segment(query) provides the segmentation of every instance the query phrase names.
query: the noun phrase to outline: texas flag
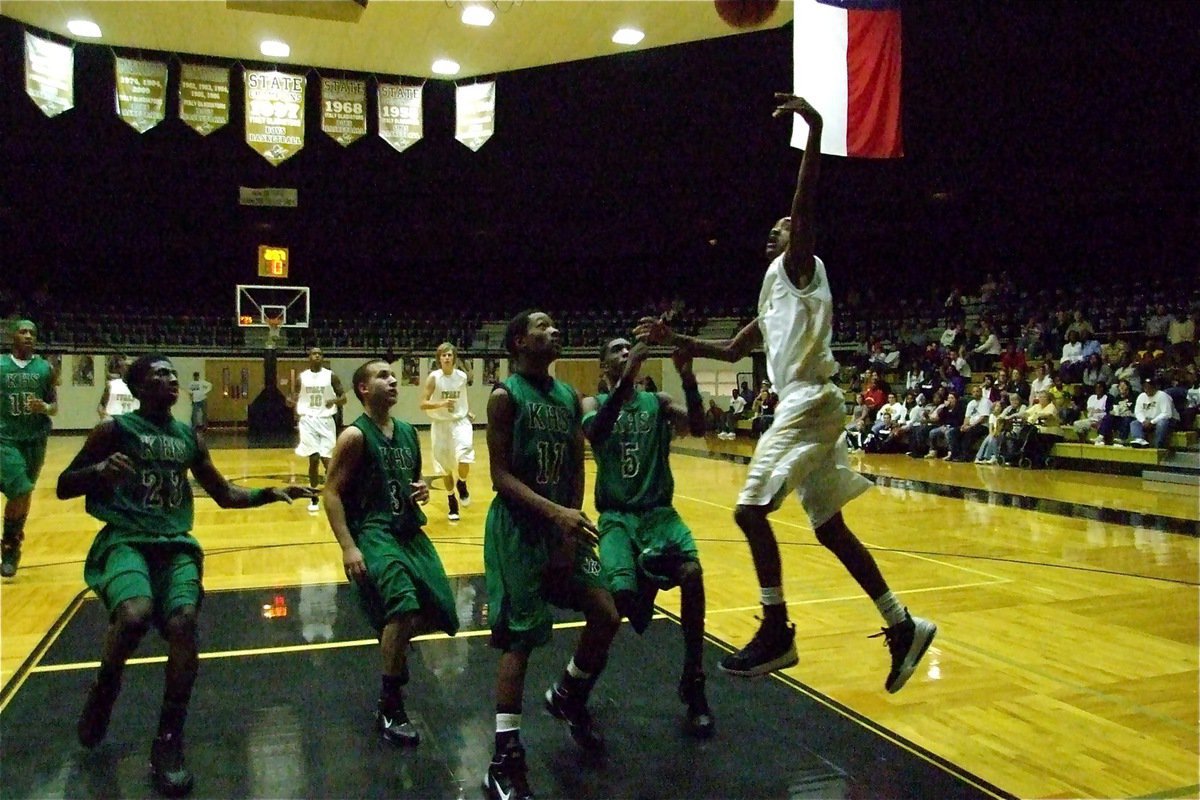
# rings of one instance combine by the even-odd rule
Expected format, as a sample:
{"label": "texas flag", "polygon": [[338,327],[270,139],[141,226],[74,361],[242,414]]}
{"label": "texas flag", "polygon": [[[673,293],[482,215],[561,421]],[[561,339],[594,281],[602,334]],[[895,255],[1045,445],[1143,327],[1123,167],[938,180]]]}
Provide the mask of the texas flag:
{"label": "texas flag", "polygon": [[[834,155],[868,158],[897,158],[903,155],[901,123],[901,17],[898,0],[794,0],[794,94],[806,98],[823,116],[822,152]],[[791,145],[803,149],[807,140],[808,126],[796,115]]]}

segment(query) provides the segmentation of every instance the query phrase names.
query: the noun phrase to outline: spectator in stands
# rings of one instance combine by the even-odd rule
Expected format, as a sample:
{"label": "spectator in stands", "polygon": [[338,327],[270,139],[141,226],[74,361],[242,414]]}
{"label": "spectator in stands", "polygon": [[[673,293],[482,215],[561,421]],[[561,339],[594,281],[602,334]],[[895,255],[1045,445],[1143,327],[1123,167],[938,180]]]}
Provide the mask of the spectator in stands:
{"label": "spectator in stands", "polygon": [[1131,388],[1133,399],[1141,392],[1141,378],[1135,360],[1135,355],[1128,352],[1120,364],[1114,371],[1113,375],[1115,380],[1127,382]]}
{"label": "spectator in stands", "polygon": [[975,464],[997,464],[998,457],[1000,436],[1004,430],[1005,424],[1002,414],[1004,405],[998,402],[993,404],[987,419],[987,434],[980,446],[975,456]]}
{"label": "spectator in stands", "polygon": [[963,426],[965,409],[958,401],[958,393],[951,391],[947,394],[945,403],[938,409],[934,421],[935,425],[929,431],[928,440],[929,450],[923,455],[927,459],[937,458],[944,449],[946,461],[952,458],[950,435]]}
{"label": "spectator in stands", "polygon": [[1058,410],[1049,391],[1044,391],[1037,394],[1037,401],[1029,406],[1024,416],[1026,421],[1039,426],[1054,430],[1059,430],[1059,423]]}
{"label": "spectator in stands", "polygon": [[876,375],[870,375],[867,389],[863,393],[863,399],[865,404],[868,408],[868,426],[874,418],[879,410],[887,401],[887,394],[881,385],[880,378]]}
{"label": "spectator in stands", "polygon": [[980,337],[981,341],[979,345],[972,350],[972,365],[980,369],[987,369],[992,367],[996,359],[1002,352],[1001,344],[996,333],[987,322],[981,323]]}
{"label": "spectator in stands", "polygon": [[1028,368],[1026,353],[1020,349],[1016,340],[1010,340],[1005,351],[1001,356],[1001,368],[1006,375],[1013,370],[1018,370],[1023,374]]}
{"label": "spectator in stands", "polygon": [[924,371],[919,364],[914,363],[910,367],[906,374],[905,383],[905,391],[916,391],[920,389],[924,381]]}
{"label": "spectator in stands", "polygon": [[1195,429],[1196,419],[1200,411],[1200,375],[1195,365],[1191,365],[1186,372],[1189,382],[1189,386],[1185,395],[1185,407],[1184,412],[1181,416],[1183,421],[1182,429],[1189,431]]}
{"label": "spectator in stands", "polygon": [[958,428],[948,433],[948,444],[949,452],[945,460],[965,461],[977,451],[978,443],[988,434],[988,421],[993,403],[984,392],[982,387],[977,386],[973,391],[973,398],[967,403],[962,423]]}
{"label": "spectator in stands", "polygon": [[1147,339],[1152,339],[1165,338],[1168,334],[1172,318],[1167,312],[1166,305],[1159,303],[1156,308],[1155,313],[1146,318],[1144,332]]}
{"label": "spectator in stands", "polygon": [[966,380],[952,364],[944,368],[945,378],[943,382],[943,386],[960,397],[965,393]]}
{"label": "spectator in stands", "polygon": [[1099,444],[1122,446],[1117,440],[1124,440],[1128,438],[1134,411],[1135,397],[1128,380],[1120,380],[1117,386],[1117,391],[1107,415],[1101,420],[1098,429],[1099,436],[1094,443]]}
{"label": "spectator in stands", "polygon": [[980,303],[987,304],[992,302],[996,295],[998,290],[998,286],[992,273],[988,273],[984,282],[980,287],[979,294]]}
{"label": "spectator in stands", "polygon": [[1058,374],[1066,380],[1077,383],[1083,370],[1082,351],[1082,345],[1076,332],[1070,331],[1067,335],[1067,342],[1062,345]]}
{"label": "spectator in stands", "polygon": [[910,415],[910,423],[906,435],[906,443],[908,447],[908,456],[915,458],[922,458],[928,451],[928,440],[930,432],[940,424],[940,417],[946,403],[944,390],[938,388],[930,401],[924,408],[921,419],[913,420]]}
{"label": "spectator in stands", "polygon": [[1079,341],[1083,342],[1093,337],[1094,333],[1094,329],[1090,322],[1085,319],[1082,311],[1078,309],[1074,311],[1072,320],[1066,329],[1066,333],[1075,332]]}
{"label": "spectator in stands", "polygon": [[[960,323],[959,327],[961,333],[961,323],[965,317],[965,312],[966,298],[963,296],[960,287],[954,286],[944,303],[944,316],[949,326],[949,322],[956,322]],[[952,345],[943,344],[944,348]]]}
{"label": "spectator in stands", "polygon": [[911,407],[908,408],[905,421],[893,429],[891,444],[907,450],[912,448],[910,443],[919,432],[920,427],[928,422],[928,416],[933,407],[928,405],[925,393],[918,393]]}
{"label": "spectator in stands", "polygon": [[747,381],[742,381],[740,385],[740,393],[746,405],[753,403],[756,394],[750,387]]}
{"label": "spectator in stands", "polygon": [[1030,383],[1030,396],[1035,397],[1040,393],[1049,390],[1053,384],[1053,379],[1048,368],[1045,364],[1039,364],[1035,370],[1035,377]]}
{"label": "spectator in stands", "polygon": [[1008,375],[1008,380],[1002,387],[1002,392],[1009,395],[1014,394],[1018,394],[1022,404],[1026,402],[1031,395],[1031,384],[1024,377],[1024,373],[1017,370],[1012,370]]}
{"label": "spectator in stands", "polygon": [[1175,407],[1175,417],[1181,430],[1190,430],[1195,416],[1187,411],[1187,392],[1194,382],[1194,376],[1181,369],[1173,369],[1171,373],[1171,381],[1164,381],[1165,385],[1161,391],[1170,397]]}
{"label": "spectator in stands", "polygon": [[1153,377],[1160,368],[1164,366],[1166,354],[1159,339],[1153,338],[1147,340],[1143,348],[1138,350],[1135,357],[1135,369],[1144,382],[1149,377]]}
{"label": "spectator in stands", "polygon": [[1134,408],[1134,418],[1130,424],[1131,445],[1135,447],[1147,447],[1152,445],[1145,437],[1147,428],[1153,428],[1153,447],[1160,449],[1166,446],[1171,426],[1176,417],[1175,405],[1167,394],[1158,390],[1156,378],[1151,377],[1143,379],[1143,390],[1136,400]]}
{"label": "spectator in stands", "polygon": [[711,432],[721,432],[724,418],[724,413],[718,405],[715,397],[710,397],[708,406],[705,413],[706,419],[706,429]]}
{"label": "spectator in stands", "polygon": [[1093,386],[1098,382],[1103,381],[1106,387],[1110,385],[1113,378],[1112,369],[1104,362],[1099,354],[1093,354],[1085,359],[1085,365],[1080,382],[1087,386]]}
{"label": "spectator in stands", "polygon": [[1082,360],[1086,362],[1089,357],[1093,355],[1102,355],[1102,347],[1098,339],[1094,335],[1090,335],[1081,339],[1081,352]]}
{"label": "spectator in stands", "polygon": [[1178,313],[1169,325],[1167,335],[1169,356],[1172,363],[1177,366],[1194,365],[1197,351],[1197,320],[1198,312],[1194,309],[1190,314]]}
{"label": "spectator in stands", "polygon": [[973,373],[972,367],[967,357],[967,349],[965,345],[952,352],[951,364],[963,378],[969,381]]}
{"label": "spectator in stands", "polygon": [[1045,340],[1045,329],[1040,320],[1035,317],[1031,317],[1022,329],[1021,335],[1018,344],[1018,349],[1022,350],[1027,353],[1030,359],[1036,359],[1044,356],[1048,350]]}
{"label": "spectator in stands", "polygon": [[1108,383],[1102,380],[1094,383],[1094,392],[1087,400],[1085,413],[1072,423],[1072,427],[1081,440],[1090,441],[1094,444],[1101,445],[1105,444],[1101,431],[1103,421],[1111,411],[1113,404],[1113,399],[1108,393]]}
{"label": "spectator in stands", "polygon": [[955,319],[949,321],[940,338],[940,343],[942,351],[950,351],[962,345],[963,341],[962,323]]}
{"label": "spectator in stands", "polygon": [[863,392],[856,395],[850,422],[845,427],[848,449],[853,450],[861,450],[863,446],[863,441],[871,426],[872,409],[867,405]]}
{"label": "spectator in stands", "polygon": [[1113,366],[1114,368],[1124,362],[1129,350],[1128,343],[1115,332],[1110,335],[1108,343],[1101,346],[1101,354],[1105,362]]}
{"label": "spectator in stands", "polygon": [[[725,428],[723,432],[718,434],[718,438],[729,440],[736,439],[737,423],[744,413],[746,405],[746,400],[736,387],[731,392],[730,404],[725,419]],[[747,383],[743,382],[741,386],[745,387]]]}

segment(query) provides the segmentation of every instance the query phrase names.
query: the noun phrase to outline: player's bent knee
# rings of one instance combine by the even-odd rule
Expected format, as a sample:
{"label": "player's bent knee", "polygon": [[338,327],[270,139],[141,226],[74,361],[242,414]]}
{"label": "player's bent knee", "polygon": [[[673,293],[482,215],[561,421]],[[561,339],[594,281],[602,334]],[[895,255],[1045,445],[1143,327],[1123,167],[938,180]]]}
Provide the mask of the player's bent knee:
{"label": "player's bent knee", "polygon": [[117,628],[121,636],[138,641],[150,628],[153,609],[152,601],[148,598],[132,598],[121,603],[112,615],[112,621]]}
{"label": "player's bent knee", "polygon": [[767,506],[738,505],[734,511],[734,521],[747,534],[755,533],[764,526],[769,510]]}
{"label": "player's bent knee", "polygon": [[197,626],[197,615],[195,607],[188,605],[173,613],[166,623],[165,630],[168,639],[176,639],[189,640],[195,638]]}
{"label": "player's bent knee", "polygon": [[702,568],[699,562],[695,561],[687,561],[682,563],[677,573],[677,581],[681,587],[686,587],[701,582],[703,574]]}
{"label": "player's bent knee", "polygon": [[845,524],[841,515],[837,514],[829,520],[815,528],[816,537],[819,543],[828,548],[833,548],[846,539],[851,533]]}

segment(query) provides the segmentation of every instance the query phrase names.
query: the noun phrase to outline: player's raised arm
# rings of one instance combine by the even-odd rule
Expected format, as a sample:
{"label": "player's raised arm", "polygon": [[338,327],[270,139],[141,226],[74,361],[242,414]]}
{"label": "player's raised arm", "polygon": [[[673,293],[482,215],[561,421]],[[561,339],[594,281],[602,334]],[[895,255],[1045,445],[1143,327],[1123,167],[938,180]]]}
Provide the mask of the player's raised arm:
{"label": "player's raised arm", "polygon": [[[636,342],[629,352],[623,372],[616,385],[611,387],[611,394],[608,401],[585,425],[585,432],[590,442],[595,446],[601,445],[611,434],[622,408],[632,397],[641,368],[649,354],[649,346],[644,342]],[[585,414],[594,409],[594,400],[591,407],[583,409]],[[627,346],[627,342],[620,340],[622,347]]]}
{"label": "player's raised arm", "polygon": [[688,431],[692,436],[703,437],[706,429],[703,403],[696,378],[692,370],[692,358],[684,351],[677,349],[672,356],[672,360],[681,379],[685,398],[686,406],[682,408],[669,394],[663,393],[658,394],[661,407],[669,416],[676,431]]}
{"label": "player's raised arm", "polygon": [[786,93],[776,93],[775,98],[779,104],[773,114],[774,118],[796,113],[808,124],[809,132],[800,167],[790,217],[789,239],[784,254],[784,267],[790,280],[799,288],[805,288],[811,281],[815,266],[813,261],[814,249],[815,198],[819,174],[823,121],[821,115],[805,99]]}
{"label": "player's raised arm", "polygon": [[732,339],[722,340],[702,340],[676,332],[663,317],[642,317],[634,331],[636,338],[651,345],[664,345],[676,347],[688,355],[694,357],[710,358],[732,363],[748,356],[754,348],[762,344],[762,335],[756,318],[741,329]]}

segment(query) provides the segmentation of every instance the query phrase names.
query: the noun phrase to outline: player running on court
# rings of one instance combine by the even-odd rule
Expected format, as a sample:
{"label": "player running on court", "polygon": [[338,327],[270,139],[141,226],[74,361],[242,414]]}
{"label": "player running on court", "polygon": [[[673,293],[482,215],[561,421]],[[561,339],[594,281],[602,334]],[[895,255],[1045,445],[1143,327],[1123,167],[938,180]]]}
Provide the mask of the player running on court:
{"label": "player running on court", "polygon": [[415,746],[421,740],[404,707],[402,687],[408,682],[407,650],[413,636],[438,630],[454,635],[459,627],[455,599],[439,556],[422,527],[427,520],[419,505],[429,501],[429,488],[420,478],[421,454],[416,429],[389,414],[397,399],[397,381],[387,362],[377,359],[362,364],[352,377],[353,390],[366,409],[338,438],[324,492],[326,514],[341,549],[344,569],[380,639],[382,661],[381,690],[376,713],[376,727],[383,739],[392,743]]}
{"label": "player running on court", "polygon": [[180,392],[174,365],[164,356],[150,353],[136,360],[128,369],[127,382],[140,403],[139,410],[106,418],[93,429],[80,452],[58,479],[57,495],[61,500],[86,495],[86,512],[105,523],[91,546],[83,568],[85,581],[107,607],[110,620],[97,673],[76,728],[81,745],[95,748],[105,736],[126,663],[151,625],[156,626],[168,644],[165,687],[157,734],[151,745],[151,777],[157,790],[171,797],[189,793],[194,780],[184,761],[182,732],[198,666],[196,625],[203,594],[202,579],[203,552],[192,534],[194,512],[188,470],[221,508],[245,508],[310,496],[311,490],[301,487],[246,489],[230,484],[214,466],[206,445],[190,427],[174,419],[171,412]]}
{"label": "player running on court", "polygon": [[757,318],[728,341],[702,341],[673,332],[662,319],[642,318],[636,335],[655,344],[672,344],[693,355],[733,362],[745,357],[760,343],[765,346],[768,377],[780,396],[773,425],[759,438],[735,512],[735,520],[748,540],[760,589],[763,617],[759,631],[743,649],[722,659],[721,669],[734,675],[753,676],[795,665],[798,660],[782,588],[782,571],[779,548],[767,516],[779,507],[788,492],[794,489],[822,545],[831,550],[873,601],[886,623],[883,635],[893,662],[884,687],[893,694],[904,686],[937,632],[936,624],[912,615],[891,591],[872,556],[844,523],[840,509],[872,484],[849,467],[844,430],[843,392],[829,379],[839,370],[831,350],[832,300],[824,263],[814,255],[814,214],[823,118],[805,99],[779,93],[775,117],[796,113],[810,127],[790,216],[779,220],[770,233],[766,254],[771,260],[760,290]]}
{"label": "player running on court", "polygon": [[624,338],[613,339],[601,349],[601,368],[611,392],[583,400],[584,426],[597,466],[595,501],[598,510],[599,554],[617,608],[639,634],[645,632],[653,613],[654,597],[659,589],[681,588],[681,625],[685,649],[678,694],[687,707],[686,730],[697,738],[712,736],[714,721],[706,699],[702,655],[704,640],[705,593],[699,556],[692,534],[672,506],[674,481],[669,462],[670,442],[675,431],[682,430],[703,437],[705,429],[703,405],[689,357],[680,353],[674,362],[682,380],[687,407],[679,407],[668,394],[644,391],[638,384],[639,372],[649,350],[643,342],[633,346]]}
{"label": "player running on court", "polygon": [[551,604],[583,611],[586,621],[574,654],[559,681],[546,692],[545,701],[549,713],[566,722],[574,741],[585,750],[602,750],[603,741],[586,707],[588,696],[605,663],[620,620],[595,553],[597,528],[581,511],[584,487],[584,447],[580,400],[575,390],[548,373],[561,348],[559,333],[546,313],[525,310],[508,323],[504,341],[515,371],[489,398],[487,437],[491,472],[496,495],[489,509],[485,529],[484,556],[493,646],[501,650],[497,682],[495,753],[485,777],[484,789],[493,800],[515,800],[532,797],[527,778],[525,752],[519,737],[526,669],[531,650],[550,641],[552,633]]}
{"label": "player running on court", "polygon": [[460,520],[459,501],[464,507],[470,505],[470,496],[466,482],[474,458],[472,416],[469,409],[467,390],[469,377],[464,370],[457,368],[457,350],[450,342],[444,342],[436,349],[440,369],[431,372],[425,383],[421,408],[427,412],[432,420],[430,432],[435,474],[443,475],[448,495],[448,520],[455,521]]}
{"label": "player running on court", "polygon": [[0,542],[0,576],[11,579],[16,573],[21,559],[25,525],[31,506],[32,494],[44,461],[52,417],[57,413],[56,375],[50,363],[33,352],[36,342],[36,327],[31,320],[18,320],[11,329],[11,352],[0,356],[0,491],[6,499],[3,515],[3,530]]}
{"label": "player running on court", "polygon": [[307,510],[314,515],[319,510],[317,493],[319,470],[319,464],[324,466],[327,477],[331,457],[337,434],[335,418],[338,408],[345,405],[346,396],[339,377],[323,365],[324,361],[322,349],[315,347],[309,351],[309,368],[300,372],[298,377],[299,383],[297,394],[289,399],[289,404],[294,406],[298,419],[299,442],[295,450],[296,455],[309,458],[309,483],[314,492]]}

